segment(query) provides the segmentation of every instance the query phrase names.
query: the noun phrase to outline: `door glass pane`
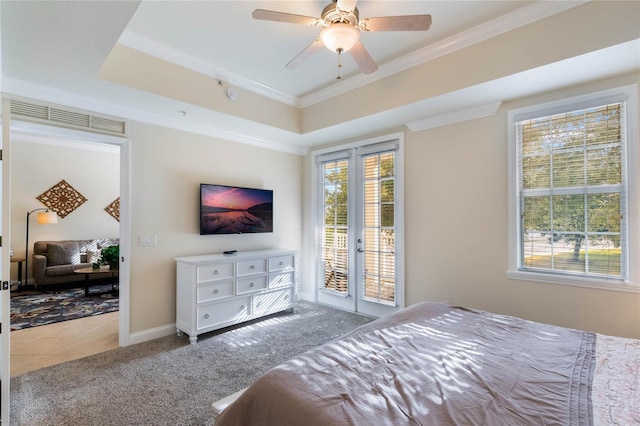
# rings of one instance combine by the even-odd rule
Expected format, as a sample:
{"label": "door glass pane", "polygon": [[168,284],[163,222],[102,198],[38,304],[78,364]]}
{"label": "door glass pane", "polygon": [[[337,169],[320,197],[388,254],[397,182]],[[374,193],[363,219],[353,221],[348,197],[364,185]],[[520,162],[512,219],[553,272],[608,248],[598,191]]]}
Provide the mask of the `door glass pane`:
{"label": "door glass pane", "polygon": [[395,252],[395,152],[387,152],[363,156],[363,173],[364,177],[363,188],[363,220],[364,228],[362,234],[363,263],[362,296],[367,301],[386,303],[395,303],[395,267],[396,263]]}
{"label": "door glass pane", "polygon": [[323,163],[323,197],[324,227],[322,235],[322,260],[324,288],[343,293],[348,293],[348,186],[348,160],[342,160]]}

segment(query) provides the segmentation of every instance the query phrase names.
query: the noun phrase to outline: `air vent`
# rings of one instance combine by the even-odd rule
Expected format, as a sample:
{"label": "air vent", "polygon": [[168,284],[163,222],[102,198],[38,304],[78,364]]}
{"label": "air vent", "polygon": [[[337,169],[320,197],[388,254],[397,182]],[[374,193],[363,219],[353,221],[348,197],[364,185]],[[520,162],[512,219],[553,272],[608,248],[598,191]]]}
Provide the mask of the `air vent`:
{"label": "air vent", "polygon": [[121,136],[126,135],[126,122],[123,120],[101,117],[82,112],[68,110],[57,107],[36,104],[20,100],[10,99],[11,115],[28,121],[44,123],[59,126],[87,130],[98,133]]}

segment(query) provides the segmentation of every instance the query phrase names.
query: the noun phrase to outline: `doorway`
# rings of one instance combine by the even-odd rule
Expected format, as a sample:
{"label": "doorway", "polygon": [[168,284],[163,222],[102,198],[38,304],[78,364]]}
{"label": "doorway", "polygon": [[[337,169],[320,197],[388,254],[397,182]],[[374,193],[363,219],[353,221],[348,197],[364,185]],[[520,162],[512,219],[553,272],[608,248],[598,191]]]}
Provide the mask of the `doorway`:
{"label": "doorway", "polygon": [[315,160],[316,226],[318,230],[316,260],[316,289],[318,302],[325,303],[338,308],[379,317],[404,307],[403,258],[403,178],[402,135],[395,135],[314,153]]}
{"label": "doorway", "polygon": [[[94,142],[90,136],[84,140],[75,140],[52,134],[28,135],[24,130],[25,125],[19,125],[20,132],[12,128],[11,216],[12,226],[11,249],[20,260],[30,256],[29,263],[13,265],[12,277],[23,276],[23,283],[12,285],[10,306],[12,310],[11,375],[15,375],[118,347],[118,313],[87,316],[116,309],[119,295],[107,293],[85,297],[80,288],[83,282],[63,283],[70,278],[66,275],[56,278],[47,278],[43,284],[44,265],[38,268],[39,274],[36,278],[36,268],[40,262],[36,262],[34,247],[37,241],[78,241],[118,237],[120,233],[117,211],[106,208],[120,199],[120,146]],[[43,225],[34,220],[25,223],[24,211],[55,205],[59,213],[55,224]],[[26,270],[17,273],[16,268],[28,265],[33,274]],[[64,179],[65,185],[61,190],[57,182]],[[25,224],[30,230],[25,242]],[[44,200],[38,195],[44,192],[48,195]],[[78,258],[74,263],[89,261]],[[69,201],[63,198],[78,197]],[[92,293],[101,288],[91,288]]]}

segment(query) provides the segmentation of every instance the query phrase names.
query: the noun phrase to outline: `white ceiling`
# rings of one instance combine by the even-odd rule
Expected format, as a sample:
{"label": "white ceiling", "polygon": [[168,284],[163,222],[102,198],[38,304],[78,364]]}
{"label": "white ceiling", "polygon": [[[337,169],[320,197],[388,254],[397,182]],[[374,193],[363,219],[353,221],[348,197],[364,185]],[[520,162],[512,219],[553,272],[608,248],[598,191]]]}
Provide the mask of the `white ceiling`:
{"label": "white ceiling", "polygon": [[[0,3],[2,43],[2,91],[136,119],[166,124],[252,143],[269,145],[274,140],[281,146],[306,147],[362,134],[363,124],[372,132],[448,113],[457,106],[470,107],[550,89],[566,83],[557,78],[559,67],[572,67],[576,72],[571,75],[573,83],[639,68],[638,43],[577,58],[462,92],[447,95],[308,134],[294,134],[136,90],[98,79],[98,71],[113,46],[120,43],[291,105],[305,107],[425,61],[434,55],[433,51],[446,51],[447,47],[468,39],[479,41],[577,5],[583,1],[383,1],[359,0],[360,18],[391,15],[432,14],[433,24],[428,32],[392,32],[362,33],[361,40],[381,69],[375,73],[364,76],[350,57],[343,57],[342,80],[337,82],[337,55],[326,49],[317,52],[296,70],[283,67],[319,35],[319,28],[251,19],[251,12],[258,8],[318,17],[328,1],[135,1],[4,1]],[[188,111],[188,117],[178,117],[178,111]],[[588,67],[595,60],[598,66]]]}
{"label": "white ceiling", "polygon": [[[318,1],[220,1],[198,2],[142,2],[127,27],[123,38],[138,37],[153,41],[187,56],[219,68],[221,73],[240,77],[291,97],[302,97],[336,83],[338,55],[326,49],[319,50],[296,70],[284,69],[285,65],[318,36],[321,28],[285,23],[255,20],[251,16],[252,11],[259,8],[320,18],[321,11],[331,0]],[[433,24],[428,32],[361,32],[361,41],[378,64],[384,64],[433,43],[527,5],[530,1],[509,2],[504,1],[382,1],[361,0],[358,4],[361,18],[394,15],[432,14]],[[360,73],[357,66],[349,56],[343,58],[342,76],[346,79]]]}

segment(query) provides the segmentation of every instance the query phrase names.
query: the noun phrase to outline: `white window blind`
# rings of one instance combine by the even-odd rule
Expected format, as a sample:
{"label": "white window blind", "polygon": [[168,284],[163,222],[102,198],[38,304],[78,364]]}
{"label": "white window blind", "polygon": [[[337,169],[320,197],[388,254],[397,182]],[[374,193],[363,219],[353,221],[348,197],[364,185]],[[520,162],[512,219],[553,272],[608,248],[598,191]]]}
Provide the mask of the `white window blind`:
{"label": "white window blind", "polygon": [[346,294],[348,290],[349,241],[348,234],[349,214],[348,210],[349,204],[348,182],[349,176],[349,155],[341,154],[326,156],[319,160],[322,177],[322,208],[324,217],[321,240],[321,256],[324,284],[324,289],[331,290]]}
{"label": "white window blind", "polygon": [[626,142],[625,102],[614,102],[582,109],[516,121],[518,214],[519,224],[518,270],[628,280],[628,255]]}
{"label": "white window blind", "polygon": [[395,303],[396,275],[396,239],[396,207],[395,184],[396,173],[395,146],[389,146],[390,151],[369,153],[362,155],[363,175],[364,184],[363,193],[363,234],[362,243],[364,260],[363,271],[364,284],[362,297],[386,303]]}

